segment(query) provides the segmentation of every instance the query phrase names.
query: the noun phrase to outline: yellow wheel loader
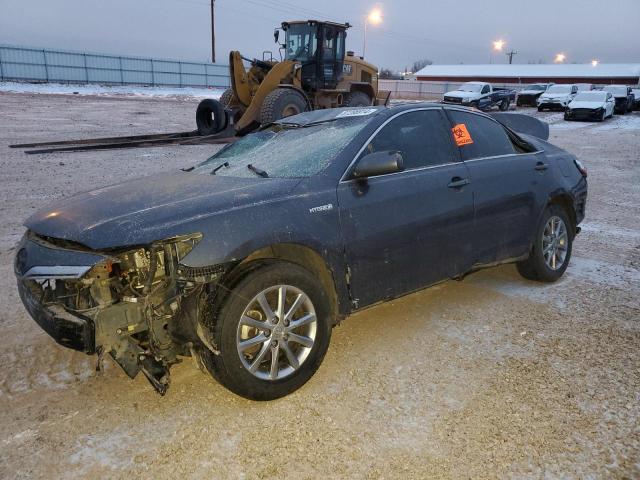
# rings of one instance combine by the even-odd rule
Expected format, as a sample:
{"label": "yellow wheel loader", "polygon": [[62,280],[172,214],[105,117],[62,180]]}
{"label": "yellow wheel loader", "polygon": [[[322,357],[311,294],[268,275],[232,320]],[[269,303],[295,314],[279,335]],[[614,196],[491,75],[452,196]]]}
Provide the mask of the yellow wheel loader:
{"label": "yellow wheel loader", "polygon": [[[286,41],[280,45],[280,52],[284,51],[284,59],[275,62],[272,58],[260,60],[243,58],[236,50],[229,54],[231,87],[223,93],[219,101],[208,99],[201,101],[195,114],[200,135],[212,135],[223,131],[243,135],[265,124],[309,110],[342,107],[357,107],[388,104],[390,92],[378,90],[377,67],[350,52],[345,52],[346,31],[351,25],[312,20],[285,22],[273,34],[277,44],[282,30]],[[244,65],[244,61],[251,63],[248,71]]]}

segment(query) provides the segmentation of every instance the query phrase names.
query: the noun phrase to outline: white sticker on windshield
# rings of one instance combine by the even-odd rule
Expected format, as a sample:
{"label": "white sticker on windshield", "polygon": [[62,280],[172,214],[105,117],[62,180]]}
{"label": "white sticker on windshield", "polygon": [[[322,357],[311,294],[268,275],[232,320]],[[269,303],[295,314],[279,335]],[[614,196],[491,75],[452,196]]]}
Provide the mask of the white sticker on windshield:
{"label": "white sticker on windshield", "polygon": [[345,110],[338,114],[335,118],[340,118],[358,116],[364,116],[369,115],[374,113],[379,109],[369,108],[356,108],[358,109]]}

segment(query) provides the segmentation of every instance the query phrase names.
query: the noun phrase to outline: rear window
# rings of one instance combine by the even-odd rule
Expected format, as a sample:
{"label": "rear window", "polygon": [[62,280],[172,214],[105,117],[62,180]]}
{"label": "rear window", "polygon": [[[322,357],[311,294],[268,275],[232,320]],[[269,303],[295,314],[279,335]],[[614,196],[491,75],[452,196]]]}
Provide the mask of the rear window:
{"label": "rear window", "polygon": [[615,95],[620,96],[627,96],[628,92],[627,87],[617,86],[608,86],[603,88],[604,91],[606,91],[610,92]]}
{"label": "rear window", "polygon": [[516,153],[514,146],[504,128],[498,123],[493,120],[477,114],[467,112],[452,110],[448,110],[448,114],[453,122],[452,133],[454,140],[459,147],[461,154],[462,160],[470,160],[478,158],[489,157],[512,154]]}

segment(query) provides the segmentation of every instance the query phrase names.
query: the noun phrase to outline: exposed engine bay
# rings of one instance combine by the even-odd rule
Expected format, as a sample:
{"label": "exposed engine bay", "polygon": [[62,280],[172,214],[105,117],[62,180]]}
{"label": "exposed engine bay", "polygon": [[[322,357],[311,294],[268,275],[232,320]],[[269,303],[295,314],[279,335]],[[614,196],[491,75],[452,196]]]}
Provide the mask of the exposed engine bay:
{"label": "exposed engine bay", "polygon": [[190,268],[179,263],[201,239],[201,234],[184,236],[120,252],[89,252],[93,255],[99,254],[102,260],[92,265],[74,266],[31,266],[26,258],[35,249],[39,249],[39,253],[63,249],[66,254],[71,249],[83,253],[89,250],[79,245],[39,236],[28,231],[22,242],[15,266],[21,296],[31,315],[60,344],[98,356],[98,369],[100,369],[103,355],[107,353],[119,364],[129,377],[134,378],[141,370],[160,394],[166,393],[169,383],[169,368],[184,356],[197,356],[197,348],[212,348],[199,325],[198,319],[205,288],[210,288],[223,275],[224,267]]}

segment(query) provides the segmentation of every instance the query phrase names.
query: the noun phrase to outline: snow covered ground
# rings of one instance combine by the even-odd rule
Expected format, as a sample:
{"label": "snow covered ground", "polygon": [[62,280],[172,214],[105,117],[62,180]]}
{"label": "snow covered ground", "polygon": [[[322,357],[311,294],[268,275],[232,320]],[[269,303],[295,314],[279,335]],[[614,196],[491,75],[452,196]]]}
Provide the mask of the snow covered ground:
{"label": "snow covered ground", "polygon": [[217,88],[191,87],[152,87],[128,85],[69,84],[51,83],[0,82],[0,92],[25,93],[56,94],[99,95],[110,95],[176,97],[211,98],[218,99],[224,90]]}

